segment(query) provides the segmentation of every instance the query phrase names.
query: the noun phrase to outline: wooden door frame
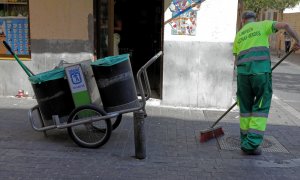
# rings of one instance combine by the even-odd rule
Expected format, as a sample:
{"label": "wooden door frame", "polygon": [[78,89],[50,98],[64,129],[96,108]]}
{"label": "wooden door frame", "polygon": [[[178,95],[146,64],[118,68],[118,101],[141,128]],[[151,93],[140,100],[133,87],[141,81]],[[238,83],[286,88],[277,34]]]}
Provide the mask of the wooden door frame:
{"label": "wooden door frame", "polygon": [[[100,42],[100,25],[101,27],[100,21],[100,17],[101,1],[104,1],[102,0],[93,0],[94,28],[94,55],[96,59],[101,58],[100,55],[100,51],[101,47]],[[113,48],[114,44],[113,44],[114,24],[114,0],[106,0],[109,2],[108,5],[111,8],[108,8],[108,19],[109,17],[108,24],[108,55],[113,55]],[[161,19],[161,49],[163,52],[164,44],[164,10],[165,6],[164,1],[161,1],[162,12]],[[160,99],[162,99],[163,83],[163,57],[164,56],[160,57],[160,76],[159,93]]]}
{"label": "wooden door frame", "polygon": [[114,0],[108,0],[108,56],[110,56],[114,55],[114,36],[113,38],[114,34]]}
{"label": "wooden door frame", "polygon": [[[161,43],[160,41],[161,45],[161,49],[163,52],[164,46],[164,12],[165,6],[164,8],[165,4],[163,0],[161,6],[162,6],[161,25]],[[160,59],[161,63],[160,61],[160,83],[159,87],[160,85],[159,92],[160,90],[159,94],[161,100],[162,99],[163,87],[163,68],[164,70],[163,65],[163,54]]]}
{"label": "wooden door frame", "polygon": [[[101,23],[100,21],[101,17],[101,12],[100,14],[101,6],[101,1],[104,1],[102,0],[93,0],[93,7],[94,27],[94,56],[96,59],[101,58],[100,55],[101,50],[100,39],[101,33],[100,35]],[[107,0],[108,4],[108,56],[113,55],[114,39],[113,41],[114,27],[114,0]]]}

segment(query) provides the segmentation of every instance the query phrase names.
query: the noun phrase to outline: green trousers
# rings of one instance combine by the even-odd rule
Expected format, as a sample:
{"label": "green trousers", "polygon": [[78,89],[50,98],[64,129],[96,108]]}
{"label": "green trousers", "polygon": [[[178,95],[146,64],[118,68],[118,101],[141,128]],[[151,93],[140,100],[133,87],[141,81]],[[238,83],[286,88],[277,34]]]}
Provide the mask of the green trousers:
{"label": "green trousers", "polygon": [[270,108],[272,96],[272,80],[271,73],[261,73],[263,74],[247,75],[237,75],[237,100],[240,110],[240,123],[241,145],[241,149],[248,152],[254,150],[262,143],[263,139],[264,133],[266,129],[267,120]]}

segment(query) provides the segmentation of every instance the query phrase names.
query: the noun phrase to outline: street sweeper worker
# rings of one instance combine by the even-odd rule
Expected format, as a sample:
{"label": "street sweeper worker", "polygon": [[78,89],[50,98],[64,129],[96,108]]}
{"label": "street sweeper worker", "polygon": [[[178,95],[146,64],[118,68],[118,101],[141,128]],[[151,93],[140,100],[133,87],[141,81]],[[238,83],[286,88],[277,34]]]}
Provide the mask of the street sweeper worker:
{"label": "street sweeper worker", "polygon": [[293,50],[298,50],[300,47],[300,40],[297,34],[287,23],[268,20],[256,22],[256,14],[251,11],[247,11],[242,14],[242,22],[243,26],[240,31],[236,35],[233,47],[233,53],[235,56],[235,62],[237,73],[237,101],[240,111],[240,124],[241,146],[241,151],[249,155],[257,155],[261,154],[261,148],[260,146],[263,140],[263,136],[266,129],[267,120],[271,103],[272,93],[272,85],[271,66],[269,44],[269,36],[273,33],[275,33],[279,30],[283,29],[295,40],[295,44],[293,46]]}

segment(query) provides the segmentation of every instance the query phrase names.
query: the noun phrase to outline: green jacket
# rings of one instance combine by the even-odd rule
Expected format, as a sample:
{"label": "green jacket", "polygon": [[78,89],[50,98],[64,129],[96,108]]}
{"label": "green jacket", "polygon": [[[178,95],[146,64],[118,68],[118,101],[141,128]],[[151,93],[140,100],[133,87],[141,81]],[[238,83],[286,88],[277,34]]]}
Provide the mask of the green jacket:
{"label": "green jacket", "polygon": [[270,50],[269,49],[269,36],[277,31],[274,26],[276,22],[275,21],[265,20],[266,21],[254,22],[250,22],[243,26],[243,27],[237,34],[234,41],[233,50],[233,54],[237,56],[237,73],[240,74],[247,75],[263,73],[267,72],[271,72]]}

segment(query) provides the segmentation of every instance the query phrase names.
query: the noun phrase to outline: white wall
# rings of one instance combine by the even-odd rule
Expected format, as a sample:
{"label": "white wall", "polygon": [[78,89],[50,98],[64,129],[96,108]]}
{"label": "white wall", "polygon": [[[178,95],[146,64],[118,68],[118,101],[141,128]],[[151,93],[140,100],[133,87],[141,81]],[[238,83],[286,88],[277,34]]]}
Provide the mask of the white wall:
{"label": "white wall", "polygon": [[[236,33],[236,27],[238,0],[225,1],[215,0],[208,0],[203,2],[197,16],[197,28],[195,36],[177,35],[171,35],[171,29],[169,24],[165,25],[164,38],[163,90],[163,96],[162,103],[168,105],[209,108],[220,108],[224,109],[230,106],[232,102],[233,86],[233,57],[231,52],[233,39]],[[165,21],[171,17],[171,11],[166,8],[165,15]]]}
{"label": "white wall", "polygon": [[[237,10],[238,0],[223,1],[217,0],[207,0],[202,3],[197,15],[197,32],[196,36],[177,36],[171,35],[171,26],[167,24],[164,31],[165,41],[191,41],[212,42],[232,42],[234,38],[236,32],[235,30],[236,24]],[[165,12],[165,20],[171,19],[171,12],[168,8]]]}

